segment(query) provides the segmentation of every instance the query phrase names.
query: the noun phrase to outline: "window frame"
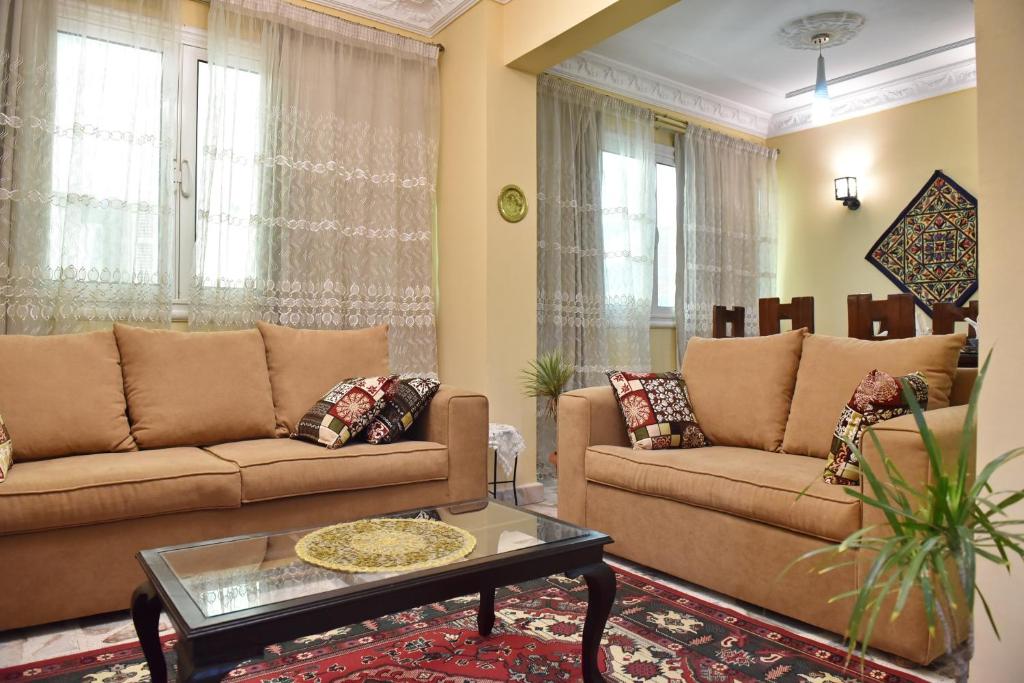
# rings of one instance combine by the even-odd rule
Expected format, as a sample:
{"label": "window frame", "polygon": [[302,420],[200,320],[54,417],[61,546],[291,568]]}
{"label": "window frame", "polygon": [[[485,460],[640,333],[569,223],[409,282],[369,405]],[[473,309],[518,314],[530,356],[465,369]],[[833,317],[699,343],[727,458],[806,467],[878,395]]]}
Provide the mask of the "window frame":
{"label": "window frame", "polygon": [[[655,249],[650,322],[651,328],[672,328],[676,326],[675,307],[658,306],[658,262],[659,236],[656,224],[655,229]],[[659,143],[655,145],[655,165],[665,165],[676,169],[675,151],[673,147]]]}

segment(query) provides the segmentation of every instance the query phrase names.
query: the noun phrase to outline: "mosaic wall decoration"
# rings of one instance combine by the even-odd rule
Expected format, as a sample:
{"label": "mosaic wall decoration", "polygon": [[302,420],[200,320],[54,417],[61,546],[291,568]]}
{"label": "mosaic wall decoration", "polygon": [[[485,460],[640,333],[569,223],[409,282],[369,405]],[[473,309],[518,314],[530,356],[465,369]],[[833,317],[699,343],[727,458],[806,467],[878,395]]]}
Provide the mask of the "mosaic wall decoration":
{"label": "mosaic wall decoration", "polygon": [[926,184],[871,248],[865,257],[900,289],[913,295],[918,305],[931,316],[933,304],[952,301],[962,306],[978,288],[978,230],[976,198],[941,171],[936,170]]}

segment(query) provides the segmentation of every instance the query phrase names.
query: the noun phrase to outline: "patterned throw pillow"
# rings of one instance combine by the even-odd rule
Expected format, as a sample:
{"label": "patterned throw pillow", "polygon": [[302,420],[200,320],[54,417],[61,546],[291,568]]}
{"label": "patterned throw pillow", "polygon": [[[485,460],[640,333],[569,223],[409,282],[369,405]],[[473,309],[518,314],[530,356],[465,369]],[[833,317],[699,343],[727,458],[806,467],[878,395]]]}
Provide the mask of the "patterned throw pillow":
{"label": "patterned throw pillow", "polygon": [[864,431],[869,427],[880,422],[911,413],[911,409],[903,393],[902,380],[907,380],[921,408],[926,410],[928,398],[928,384],[923,374],[918,372],[897,378],[883,371],[872,370],[860,383],[849,402],[842,412],[835,430],[823,480],[830,484],[857,486],[860,481],[860,471],[858,459],[849,443],[855,444],[860,448]]}
{"label": "patterned throw pillow", "polygon": [[676,372],[660,373],[635,373],[623,371],[609,371],[607,375],[614,391],[627,426],[627,432],[634,448],[644,449],[693,448],[709,446],[710,442],[697,423],[686,386],[680,374]]}
{"label": "patterned throw pillow", "polygon": [[437,380],[413,377],[400,379],[393,396],[388,399],[380,413],[372,421],[364,432],[365,440],[372,444],[383,444],[392,443],[411,427],[414,421],[423,411],[441,385]]}
{"label": "patterned throw pillow", "polygon": [[13,461],[13,447],[11,439],[4,422],[2,416],[0,416],[0,482],[4,481],[11,465]]}
{"label": "patterned throw pillow", "polygon": [[325,395],[300,419],[293,437],[317,443],[332,449],[342,446],[366,427],[383,409],[386,399],[394,393],[398,380],[396,375],[362,378],[352,378],[340,382]]}

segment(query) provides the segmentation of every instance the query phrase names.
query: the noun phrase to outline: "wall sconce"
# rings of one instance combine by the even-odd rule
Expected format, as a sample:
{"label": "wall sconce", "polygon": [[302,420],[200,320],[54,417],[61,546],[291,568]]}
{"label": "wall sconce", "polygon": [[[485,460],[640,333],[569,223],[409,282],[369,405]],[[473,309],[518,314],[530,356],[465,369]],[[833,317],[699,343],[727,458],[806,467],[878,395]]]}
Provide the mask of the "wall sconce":
{"label": "wall sconce", "polygon": [[857,179],[854,177],[841,177],[834,179],[835,191],[835,199],[842,202],[844,206],[851,210],[857,210],[861,204],[857,196]]}

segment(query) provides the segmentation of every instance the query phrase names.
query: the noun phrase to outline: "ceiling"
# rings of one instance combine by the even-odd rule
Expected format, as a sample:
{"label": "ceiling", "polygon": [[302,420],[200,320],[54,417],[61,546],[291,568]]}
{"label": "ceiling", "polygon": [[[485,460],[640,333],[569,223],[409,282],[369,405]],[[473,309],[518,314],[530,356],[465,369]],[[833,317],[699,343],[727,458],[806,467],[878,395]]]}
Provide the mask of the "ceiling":
{"label": "ceiling", "polygon": [[[338,9],[423,35],[432,37],[475,4],[479,0],[315,0],[320,4]],[[504,3],[509,0],[497,0]]]}
{"label": "ceiling", "polygon": [[[772,134],[809,127],[810,93],[786,99],[785,93],[814,84],[816,52],[786,47],[776,35],[784,24],[810,14],[841,10],[859,13],[865,20],[860,32],[847,43],[825,49],[826,72],[829,79],[973,37],[973,3],[968,0],[684,0],[600,43],[579,57],[554,69],[568,76],[593,81],[602,75],[620,85],[629,82],[649,91],[639,99],[655,100],[659,94],[696,102],[702,115],[720,108],[728,118],[741,118],[750,132]],[[972,44],[830,86],[836,118],[845,118],[974,85],[974,48]]]}

